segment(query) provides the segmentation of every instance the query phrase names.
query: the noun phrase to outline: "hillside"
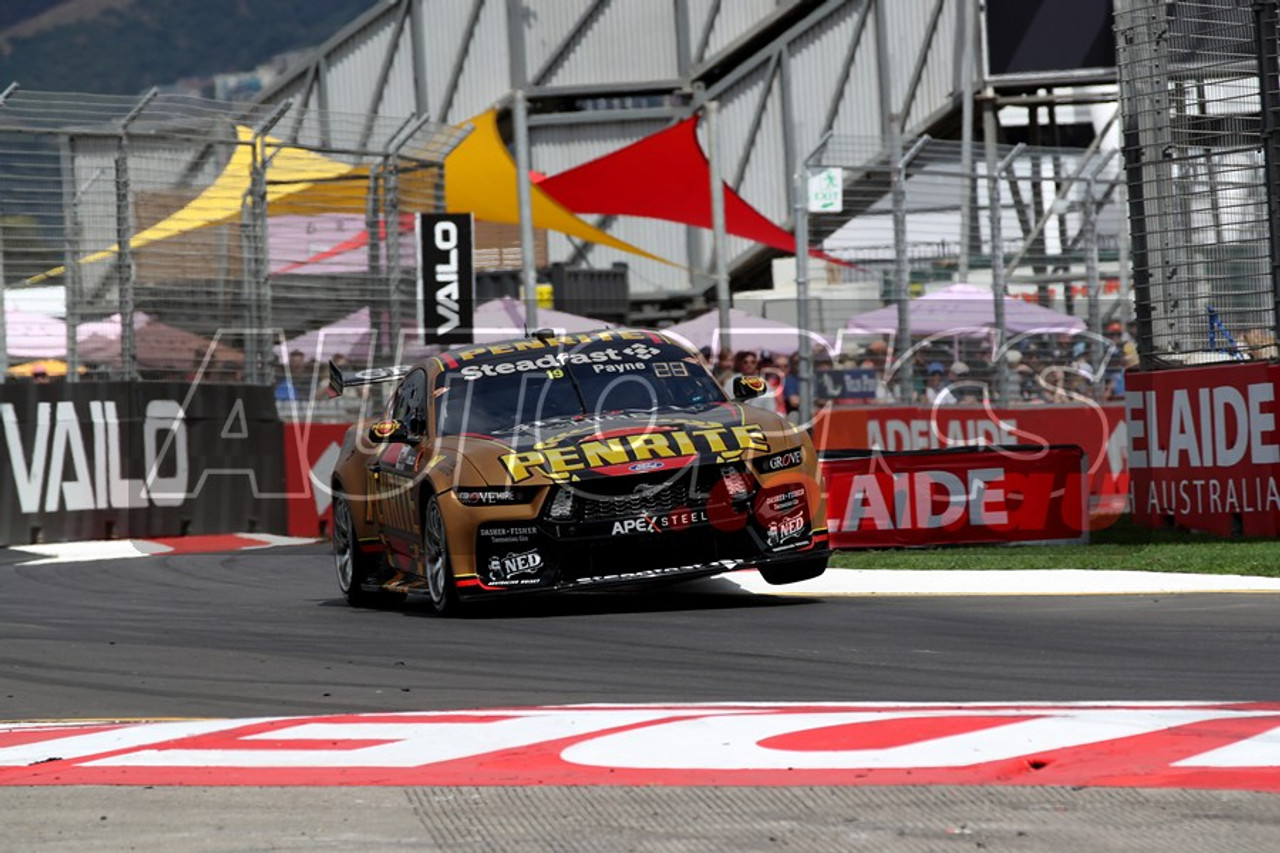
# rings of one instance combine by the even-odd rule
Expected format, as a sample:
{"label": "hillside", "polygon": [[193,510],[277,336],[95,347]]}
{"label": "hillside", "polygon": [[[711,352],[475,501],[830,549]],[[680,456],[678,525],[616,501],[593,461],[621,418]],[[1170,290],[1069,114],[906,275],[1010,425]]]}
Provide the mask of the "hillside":
{"label": "hillside", "polygon": [[377,0],[236,0],[212,3],[200,0],[6,0],[0,4],[0,89],[15,80],[28,90],[52,90],[115,94],[134,94],[186,78],[249,70],[277,54],[320,44],[351,20],[375,4]]}

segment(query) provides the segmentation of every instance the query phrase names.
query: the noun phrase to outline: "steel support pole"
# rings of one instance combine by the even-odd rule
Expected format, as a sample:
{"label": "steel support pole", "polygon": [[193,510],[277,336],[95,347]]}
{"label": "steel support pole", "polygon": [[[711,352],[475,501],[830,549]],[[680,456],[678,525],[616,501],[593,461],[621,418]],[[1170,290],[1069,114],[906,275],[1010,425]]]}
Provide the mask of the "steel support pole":
{"label": "steel support pole", "polygon": [[1273,335],[1280,332],[1280,205],[1274,196],[1280,187],[1280,129],[1277,114],[1280,110],[1280,90],[1277,79],[1280,74],[1280,4],[1275,0],[1256,0],[1253,4],[1257,68],[1260,85],[1261,131],[1267,191],[1265,195],[1267,208],[1269,267],[1273,309],[1271,321]]}
{"label": "steel support pole", "polygon": [[64,264],[66,271],[64,294],[66,333],[66,382],[73,383],[79,381],[79,362],[77,333],[80,315],[81,273],[79,266],[79,247],[81,236],[79,217],[80,192],[76,186],[75,157],[75,136],[62,136],[60,156],[62,177],[64,228]]}
{"label": "steel support pole", "polygon": [[266,173],[274,154],[268,157],[265,148],[266,136],[291,108],[293,102],[286,99],[254,130],[247,215],[247,234],[248,251],[243,260],[247,275],[248,292],[247,297],[250,313],[250,326],[249,339],[252,343],[245,355],[249,363],[247,372],[249,381],[269,383],[271,379],[270,357],[273,320],[268,255]]}
{"label": "steel support pole", "polygon": [[909,356],[911,329],[909,311],[909,260],[907,246],[905,182],[902,168],[903,154],[903,139],[896,116],[889,116],[890,149],[893,166],[890,177],[894,247],[893,300],[897,309],[897,330],[895,336],[894,355],[899,402],[910,403],[914,396],[912,363]]}
{"label": "steel support pole", "polygon": [[890,179],[894,238],[894,270],[893,293],[897,309],[897,328],[894,352],[897,369],[897,380],[900,402],[908,403],[914,395],[913,370],[910,356],[911,346],[911,329],[909,309],[910,293],[910,269],[907,224],[906,170],[929,140],[929,136],[922,136],[904,155],[900,121],[895,114],[890,119],[890,146],[893,163]]}
{"label": "steel support pole", "polygon": [[134,326],[136,270],[131,244],[133,233],[131,202],[131,184],[129,172],[127,139],[129,127],[159,93],[154,87],[134,107],[120,123],[115,162],[115,184],[118,298],[121,327],[121,355],[122,377],[126,382],[138,379],[136,341]]}
{"label": "steel support pole", "polygon": [[731,293],[727,269],[726,230],[723,181],[720,173],[719,104],[713,100],[705,104],[704,120],[706,128],[710,179],[709,184],[712,218],[715,293],[717,300],[719,335],[719,348],[732,348],[732,337],[730,323]]}
{"label": "steel support pole", "polygon": [[7,283],[4,261],[4,230],[3,219],[0,217],[0,385],[6,381],[9,362],[7,347],[7,313],[5,295]]}
{"label": "steel support pole", "polygon": [[959,13],[962,18],[961,28],[962,52],[960,79],[962,91],[961,164],[961,183],[959,253],[957,271],[958,281],[967,281],[970,273],[970,259],[973,228],[973,151],[974,65],[973,0],[960,0]]}
{"label": "steel support pole", "polygon": [[529,171],[531,167],[530,145],[526,94],[522,89],[516,89],[513,99],[513,116],[517,178],[517,197],[519,212],[519,228],[521,245],[522,273],[526,328],[531,331],[537,327],[537,315],[538,311],[536,265],[532,207],[532,195]]}
{"label": "steel support pole", "polygon": [[[7,345],[7,319],[5,293],[7,285],[3,254],[4,250],[3,225],[0,219],[0,385],[6,381],[9,364]],[[19,87],[16,82],[6,87],[0,94],[0,106],[1,108],[10,95]]]}
{"label": "steel support pole", "polygon": [[[1006,282],[1003,251],[1001,183],[1006,172],[1026,147],[1022,142],[1016,145],[1003,160],[997,161],[998,150],[995,141],[995,134],[989,127],[986,132],[986,148],[991,246],[991,266],[994,327],[993,331],[992,350],[994,397],[999,402],[1003,402],[1007,386],[1007,361],[1003,353],[1006,339],[1006,314],[1005,310]],[[988,105],[988,120],[994,124],[996,106],[991,101]]]}
{"label": "steel support pole", "polygon": [[809,251],[808,182],[808,162],[797,162],[793,178],[794,185],[795,253],[795,276],[797,307],[798,345],[796,365],[800,399],[798,414],[800,423],[806,425],[811,423],[814,413],[812,345],[808,337]]}
{"label": "steel support pole", "polygon": [[1085,182],[1085,196],[1082,209],[1084,234],[1087,290],[1087,328],[1093,334],[1090,345],[1090,364],[1096,367],[1102,364],[1101,287],[1098,236],[1098,215],[1101,203],[1096,196],[1096,188],[1098,179],[1117,152],[1113,150],[1107,154],[1091,172]]}

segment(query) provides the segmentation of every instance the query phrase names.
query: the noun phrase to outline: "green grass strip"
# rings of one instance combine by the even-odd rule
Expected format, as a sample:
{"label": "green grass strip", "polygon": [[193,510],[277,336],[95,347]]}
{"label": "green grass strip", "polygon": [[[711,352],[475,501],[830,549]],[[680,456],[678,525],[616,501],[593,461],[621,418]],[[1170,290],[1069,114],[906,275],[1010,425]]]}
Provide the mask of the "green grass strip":
{"label": "green grass strip", "polygon": [[1171,529],[1151,529],[1134,525],[1125,516],[1111,527],[1093,532],[1089,545],[1010,546],[961,546],[832,552],[831,568],[925,570],[1018,570],[1051,569],[1126,570],[1280,577],[1280,543],[1273,539],[1223,539],[1212,535]]}

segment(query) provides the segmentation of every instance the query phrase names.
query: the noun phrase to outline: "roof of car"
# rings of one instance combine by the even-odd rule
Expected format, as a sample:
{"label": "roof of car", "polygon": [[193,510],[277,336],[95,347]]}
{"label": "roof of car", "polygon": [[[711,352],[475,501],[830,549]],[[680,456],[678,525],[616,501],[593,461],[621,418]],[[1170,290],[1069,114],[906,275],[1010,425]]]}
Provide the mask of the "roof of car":
{"label": "roof of car", "polygon": [[535,352],[549,347],[572,346],[602,342],[647,340],[651,342],[680,345],[658,331],[635,328],[603,328],[598,330],[560,334],[540,334],[536,332],[524,337],[519,337],[490,342],[462,345],[441,353],[439,357],[446,366],[464,361],[471,362],[505,358],[524,352]]}

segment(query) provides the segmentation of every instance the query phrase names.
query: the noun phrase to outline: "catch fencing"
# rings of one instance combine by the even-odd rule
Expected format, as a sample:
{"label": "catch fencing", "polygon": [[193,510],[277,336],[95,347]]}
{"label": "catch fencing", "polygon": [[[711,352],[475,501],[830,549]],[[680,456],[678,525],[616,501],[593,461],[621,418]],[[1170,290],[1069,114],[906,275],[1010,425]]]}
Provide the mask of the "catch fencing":
{"label": "catch fencing", "polygon": [[[281,353],[295,336],[322,326],[346,322],[357,355],[394,354],[416,324],[413,214],[444,209],[443,159],[464,137],[467,130],[423,121],[305,109],[293,104],[236,104],[154,92],[140,98],[23,91],[10,87],[0,104],[0,259],[7,322],[0,326],[0,381],[12,365],[48,360],[33,370],[66,371],[68,381],[96,378],[299,384]],[[65,291],[65,321],[22,309],[37,293],[57,302]]]}
{"label": "catch fencing", "polygon": [[1144,368],[1179,367],[1210,362],[1275,359],[1278,299],[1276,189],[1280,182],[1277,129],[1280,121],[1280,18],[1275,0],[1250,3],[1201,0],[1116,0],[1116,20],[1125,164],[1129,189],[1139,353]]}
{"label": "catch fencing", "polygon": [[[1107,376],[1114,377],[1124,366],[1120,335],[1107,334],[1131,320],[1121,170],[1114,151],[1104,147],[1114,120],[1107,120],[1089,148],[1074,148],[936,140],[931,138],[829,137],[807,161],[809,245],[844,264],[829,264],[811,285],[810,294],[827,296],[844,287],[849,315],[882,305],[903,306],[904,320],[874,334],[852,322],[822,331],[840,334],[843,351],[859,355],[883,338],[893,348],[883,363],[885,381],[903,402],[918,399],[928,364],[963,361],[995,398],[1014,403],[1023,397],[1015,366],[1072,368],[1072,387],[1063,392],[1105,399]],[[923,310],[916,299],[961,282],[974,285],[972,292],[951,291],[955,323],[912,324],[910,317]],[[1039,323],[1017,322],[1009,298],[1056,312]],[[981,314],[980,330],[971,322]]]}

